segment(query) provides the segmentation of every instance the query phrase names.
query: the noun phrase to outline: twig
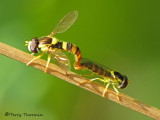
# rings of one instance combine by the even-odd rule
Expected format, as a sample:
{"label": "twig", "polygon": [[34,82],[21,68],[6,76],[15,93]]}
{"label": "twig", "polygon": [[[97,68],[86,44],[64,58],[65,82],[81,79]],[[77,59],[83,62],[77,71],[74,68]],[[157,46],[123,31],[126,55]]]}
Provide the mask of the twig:
{"label": "twig", "polygon": [[[108,89],[105,98],[107,98],[122,105],[132,109],[138,112],[148,116],[155,119],[160,120],[160,110],[156,108],[149,105],[147,105],[130,97],[126,95],[121,93],[119,94],[120,100],[117,99],[116,92],[110,89]],[[15,48],[0,42],[0,54],[4,55],[13,59],[21,62],[26,64],[28,62],[35,57],[29,54]],[[51,63],[49,66],[48,71],[48,73],[59,78],[64,80],[75,85],[77,85],[81,82],[87,80],[87,79],[77,74],[72,72],[68,72],[69,76],[67,76],[65,71],[64,71],[54,64]],[[101,96],[105,88],[106,87],[102,85],[95,82],[87,82],[87,83],[80,86],[81,87],[85,89]],[[41,59],[37,59],[31,64],[29,65],[36,68],[42,71],[44,71],[46,63],[46,61]]]}

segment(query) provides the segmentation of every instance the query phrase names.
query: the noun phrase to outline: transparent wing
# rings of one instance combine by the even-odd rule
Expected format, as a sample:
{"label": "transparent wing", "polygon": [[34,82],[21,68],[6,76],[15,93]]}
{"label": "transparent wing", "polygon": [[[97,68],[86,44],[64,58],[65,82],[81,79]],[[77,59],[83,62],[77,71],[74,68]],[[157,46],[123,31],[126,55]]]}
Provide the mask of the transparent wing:
{"label": "transparent wing", "polygon": [[57,33],[63,33],[64,32],[72,26],[70,25],[74,25],[73,24],[76,20],[78,16],[78,12],[76,11],[72,11],[70,12],[61,19],[61,20],[57,25],[50,35],[49,34],[50,37]]}
{"label": "transparent wing", "polygon": [[66,54],[61,51],[52,51],[51,54],[52,52],[52,56],[56,64],[61,68],[67,72],[68,71],[70,71],[71,67],[69,57],[68,59],[68,55],[67,57]]}
{"label": "transparent wing", "polygon": [[97,62],[91,60],[87,58],[82,58],[81,63],[84,63],[90,65],[97,65],[97,66],[102,68],[106,70],[107,71],[111,71],[112,69],[105,66]]}

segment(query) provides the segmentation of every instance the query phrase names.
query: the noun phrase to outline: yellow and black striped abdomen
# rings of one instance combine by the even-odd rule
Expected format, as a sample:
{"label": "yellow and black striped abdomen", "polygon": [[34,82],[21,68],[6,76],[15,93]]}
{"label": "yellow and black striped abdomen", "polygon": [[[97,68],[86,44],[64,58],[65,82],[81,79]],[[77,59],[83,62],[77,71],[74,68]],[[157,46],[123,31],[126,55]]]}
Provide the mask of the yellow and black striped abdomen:
{"label": "yellow and black striped abdomen", "polygon": [[66,51],[68,51],[74,54],[75,56],[75,58],[76,62],[80,62],[80,61],[82,57],[80,50],[77,46],[71,43],[65,42],[57,42],[57,43],[55,46],[54,44],[54,48],[60,49]]}
{"label": "yellow and black striped abdomen", "polygon": [[102,76],[103,77],[112,77],[111,73],[110,72],[110,71],[104,69],[103,67],[99,66],[98,65],[91,62],[82,62],[81,64],[83,68],[87,69],[97,74],[98,75]]}
{"label": "yellow and black striped abdomen", "polygon": [[79,47],[78,47],[75,45],[71,43],[66,42],[62,42],[62,46],[63,50],[68,51],[69,51],[75,55],[75,58],[76,62],[80,63],[78,62],[80,62],[82,57]]}
{"label": "yellow and black striped abdomen", "polygon": [[[53,45],[52,48],[60,49],[66,51],[68,51],[74,54],[75,56],[75,65],[78,65],[80,62],[82,58],[81,52],[79,48],[80,47],[78,47],[75,45],[71,43],[65,42],[57,42],[57,44]],[[75,69],[78,69],[76,66]]]}

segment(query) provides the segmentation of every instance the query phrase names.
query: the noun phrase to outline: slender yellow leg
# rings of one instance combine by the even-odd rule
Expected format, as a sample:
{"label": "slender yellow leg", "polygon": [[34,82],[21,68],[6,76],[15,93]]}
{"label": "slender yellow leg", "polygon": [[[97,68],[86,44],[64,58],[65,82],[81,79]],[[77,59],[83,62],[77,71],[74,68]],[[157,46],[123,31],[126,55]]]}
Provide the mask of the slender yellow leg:
{"label": "slender yellow leg", "polygon": [[83,84],[89,81],[86,81],[88,80],[81,82],[80,81],[79,85]]}
{"label": "slender yellow leg", "polygon": [[47,73],[48,68],[51,58],[51,54],[49,54],[48,57],[48,59],[45,70],[45,73]]}
{"label": "slender yellow leg", "polygon": [[113,85],[114,90],[116,91],[117,98],[120,102],[119,94],[118,96],[119,92],[115,86]]}
{"label": "slender yellow leg", "polygon": [[41,54],[34,58],[29,62],[26,64],[29,65],[30,64],[35,60],[43,56],[44,54],[45,53],[41,53]]}
{"label": "slender yellow leg", "polygon": [[[104,80],[100,78],[92,78],[94,79],[90,79],[90,81],[99,80],[103,81],[104,83]],[[89,81],[87,80],[82,82],[79,84],[83,84]]]}
{"label": "slender yellow leg", "polygon": [[103,92],[103,97],[105,97],[105,95],[107,92],[108,86],[109,88],[110,83],[109,82],[106,86],[104,91]]}

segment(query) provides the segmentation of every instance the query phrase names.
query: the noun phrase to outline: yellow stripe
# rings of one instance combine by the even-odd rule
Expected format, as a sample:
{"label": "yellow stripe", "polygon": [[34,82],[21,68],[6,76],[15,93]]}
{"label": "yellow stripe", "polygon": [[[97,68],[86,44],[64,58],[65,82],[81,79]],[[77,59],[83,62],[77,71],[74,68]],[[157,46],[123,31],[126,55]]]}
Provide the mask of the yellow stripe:
{"label": "yellow stripe", "polygon": [[67,42],[63,42],[62,45],[62,47],[66,52],[67,48]]}
{"label": "yellow stripe", "polygon": [[114,71],[110,71],[111,75],[115,78]]}
{"label": "yellow stripe", "polygon": [[58,40],[54,37],[53,39],[52,37],[52,43],[53,45],[57,44]]}
{"label": "yellow stripe", "polygon": [[76,55],[77,61],[81,58],[81,54],[80,53],[77,57]]}
{"label": "yellow stripe", "polygon": [[75,54],[75,53],[77,49],[77,47],[75,45],[72,45],[72,53]]}

